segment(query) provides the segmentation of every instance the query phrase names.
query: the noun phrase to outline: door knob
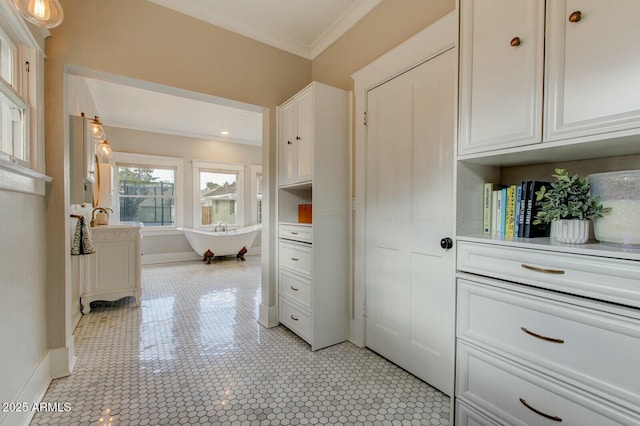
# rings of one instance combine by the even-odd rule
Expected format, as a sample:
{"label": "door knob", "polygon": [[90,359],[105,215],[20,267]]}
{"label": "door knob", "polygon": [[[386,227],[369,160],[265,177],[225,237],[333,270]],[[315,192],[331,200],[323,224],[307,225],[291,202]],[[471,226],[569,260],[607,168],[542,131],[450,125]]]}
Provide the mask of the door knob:
{"label": "door knob", "polygon": [[441,238],[440,244],[441,248],[447,250],[452,248],[453,246],[453,241],[451,238],[447,237],[442,239]]}
{"label": "door knob", "polygon": [[580,22],[582,18],[582,14],[581,11],[576,11],[572,13],[571,14],[568,19],[570,22],[575,23]]}

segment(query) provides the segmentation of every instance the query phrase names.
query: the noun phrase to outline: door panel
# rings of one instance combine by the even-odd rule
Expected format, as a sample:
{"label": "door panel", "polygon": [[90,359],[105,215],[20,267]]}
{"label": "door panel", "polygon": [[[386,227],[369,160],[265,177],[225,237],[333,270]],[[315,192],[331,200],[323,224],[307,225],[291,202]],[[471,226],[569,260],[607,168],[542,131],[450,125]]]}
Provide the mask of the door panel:
{"label": "door panel", "polygon": [[297,147],[297,180],[303,181],[312,179],[313,173],[313,93],[311,89],[301,94],[296,98],[297,108],[297,137],[296,141]]}
{"label": "door panel", "polygon": [[446,393],[451,394],[453,385],[452,373],[454,334],[453,324],[454,308],[454,277],[453,252],[440,249],[439,240],[453,233],[453,183],[455,52],[450,50],[368,92],[368,127],[366,157],[366,292],[367,303],[366,338],[367,346]]}

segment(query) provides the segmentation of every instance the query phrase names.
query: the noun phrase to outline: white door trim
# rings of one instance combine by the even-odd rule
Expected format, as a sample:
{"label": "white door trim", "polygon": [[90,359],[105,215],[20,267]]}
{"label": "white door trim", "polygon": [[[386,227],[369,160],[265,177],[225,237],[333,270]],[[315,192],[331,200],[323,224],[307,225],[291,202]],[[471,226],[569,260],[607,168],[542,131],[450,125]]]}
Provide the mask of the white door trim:
{"label": "white door trim", "polygon": [[457,12],[453,11],[381,57],[377,59],[352,75],[354,82],[355,112],[355,187],[354,207],[355,213],[354,238],[355,245],[354,256],[354,274],[351,292],[353,314],[350,326],[350,341],[361,347],[365,347],[365,320],[364,316],[365,290],[365,259],[364,255],[365,245],[365,162],[366,128],[364,119],[366,110],[368,91],[404,72],[446,51],[456,47],[458,28]]}

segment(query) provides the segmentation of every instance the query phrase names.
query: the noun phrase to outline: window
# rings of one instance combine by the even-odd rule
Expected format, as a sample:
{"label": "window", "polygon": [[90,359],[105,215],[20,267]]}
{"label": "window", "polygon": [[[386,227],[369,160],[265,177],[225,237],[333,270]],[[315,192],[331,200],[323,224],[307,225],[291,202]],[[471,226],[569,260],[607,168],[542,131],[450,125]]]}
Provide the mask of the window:
{"label": "window", "polygon": [[244,202],[243,194],[244,180],[244,165],[197,161],[193,161],[194,187],[194,226],[199,227],[215,226],[222,223],[233,226],[244,226],[243,208]]}
{"label": "window", "polygon": [[114,153],[111,163],[114,171],[115,188],[117,193],[115,206],[120,222],[140,221],[147,227],[163,228],[181,226],[181,189],[180,184],[182,173],[182,159],[167,157],[161,157],[138,154]]}
{"label": "window", "polygon": [[32,53],[30,49],[23,45],[19,50],[5,32],[0,28],[0,158],[26,166],[30,164],[30,153],[28,141],[30,116],[31,110],[29,103],[31,101],[29,88],[30,84],[28,73],[30,67],[25,67],[25,75],[16,73],[19,56],[27,57]]}

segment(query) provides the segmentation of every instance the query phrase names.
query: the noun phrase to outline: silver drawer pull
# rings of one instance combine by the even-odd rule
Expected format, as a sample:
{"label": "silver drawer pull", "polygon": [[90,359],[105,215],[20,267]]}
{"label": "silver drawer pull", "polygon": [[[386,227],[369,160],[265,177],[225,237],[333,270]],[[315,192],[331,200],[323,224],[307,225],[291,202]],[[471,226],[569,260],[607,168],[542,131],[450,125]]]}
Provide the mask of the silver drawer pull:
{"label": "silver drawer pull", "polygon": [[554,421],[558,422],[562,422],[562,418],[555,416],[547,414],[536,409],[527,403],[523,398],[519,398],[519,401],[526,407],[530,410],[541,416]]}
{"label": "silver drawer pull", "polygon": [[300,320],[296,317],[292,315],[290,315],[290,318],[295,321],[299,321]]}
{"label": "silver drawer pull", "polygon": [[297,258],[291,257],[291,260],[294,261],[299,261],[299,259]]}
{"label": "silver drawer pull", "polygon": [[299,289],[292,286],[290,286],[291,290],[295,291],[299,291]]}
{"label": "silver drawer pull", "polygon": [[565,341],[563,339],[553,338],[541,335],[533,332],[524,327],[521,327],[521,330],[526,333],[532,336],[542,340],[549,341],[554,343],[563,344]]}
{"label": "silver drawer pull", "polygon": [[543,273],[554,274],[562,275],[566,273],[565,272],[564,270],[558,270],[541,268],[525,264],[521,264],[521,267],[530,270]]}
{"label": "silver drawer pull", "polygon": [[298,235],[298,232],[293,232],[292,230],[291,234],[294,235]]}

